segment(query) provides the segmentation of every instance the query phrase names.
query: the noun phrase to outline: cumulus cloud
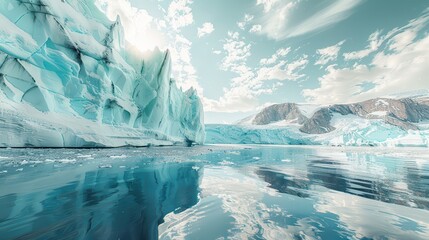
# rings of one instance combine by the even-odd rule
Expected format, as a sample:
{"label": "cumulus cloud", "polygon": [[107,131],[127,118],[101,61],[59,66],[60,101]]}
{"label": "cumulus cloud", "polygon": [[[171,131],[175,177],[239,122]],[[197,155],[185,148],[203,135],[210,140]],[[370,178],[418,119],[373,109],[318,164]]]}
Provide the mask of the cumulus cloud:
{"label": "cumulus cloud", "polygon": [[262,26],[258,24],[259,25],[253,25],[249,31],[251,33],[257,33],[261,32],[262,28]]}
{"label": "cumulus cloud", "polygon": [[251,43],[246,43],[244,39],[240,37],[239,32],[228,32],[228,37],[224,43],[223,48],[226,53],[226,55],[223,59],[221,64],[221,68],[226,71],[231,70],[229,71],[235,72],[239,68],[244,65],[248,57],[252,55],[250,51],[251,47]]}
{"label": "cumulus cloud", "polygon": [[167,18],[173,29],[178,30],[193,23],[193,19],[192,8],[189,6],[193,3],[192,2],[191,0],[173,0],[170,4],[167,11]]}
{"label": "cumulus cloud", "polygon": [[304,54],[304,56],[295,61],[289,62],[283,60],[273,66],[265,67],[260,68],[257,72],[258,78],[260,81],[267,80],[296,80],[301,78],[305,76],[304,74],[300,74],[300,70],[304,69],[308,62],[308,56]]}
{"label": "cumulus cloud", "polygon": [[[282,1],[276,0],[258,0],[256,5],[262,5],[264,10],[262,18],[259,19],[259,23],[262,27],[262,32],[272,39],[279,40],[302,35],[319,30],[324,29],[347,18],[351,15],[353,9],[360,4],[363,0],[322,0],[318,2],[324,8],[312,10],[314,8],[309,8],[309,4],[313,4],[312,2],[299,0],[286,0]],[[307,15],[302,15],[302,12],[296,10],[305,9],[309,9]]]}
{"label": "cumulus cloud", "polygon": [[[394,29],[384,36],[377,37],[379,38],[388,39],[384,51],[379,51],[372,59],[369,65],[356,64],[352,67],[343,68],[333,65],[327,67],[327,73],[319,79],[320,87],[313,89],[308,89],[303,91],[304,96],[310,101],[321,103],[355,102],[377,97],[405,92],[410,92],[429,88],[429,82],[427,78],[429,75],[429,68],[426,66],[429,61],[429,36],[427,35],[417,38],[418,33],[429,23],[429,14],[427,11],[420,17],[413,20],[408,24],[401,28]],[[365,89],[364,87],[369,81],[374,87],[370,89]]]}
{"label": "cumulus cloud", "polygon": [[208,35],[210,34],[214,31],[214,27],[212,23],[207,22],[203,24],[202,27],[201,27],[197,29],[198,33],[198,37],[200,38],[206,35]]}
{"label": "cumulus cloud", "polygon": [[237,32],[228,32],[228,36],[225,40],[223,47],[225,54],[220,67],[223,71],[230,71],[238,75],[231,80],[230,88],[224,88],[224,94],[217,100],[204,98],[203,101],[206,111],[234,112],[241,111],[246,111],[258,105],[257,101],[254,96],[257,92],[259,87],[255,85],[254,80],[256,75],[251,68],[247,66],[247,60],[250,55],[251,57],[251,44],[246,43],[244,38]]}
{"label": "cumulus cloud", "polygon": [[270,94],[283,84],[281,81],[294,81],[304,76],[298,72],[305,67],[308,62],[308,56],[305,55],[300,58],[293,61],[289,61],[285,58],[291,50],[290,48],[282,48],[277,50],[272,56],[260,60],[260,67],[254,68],[249,67],[247,61],[251,54],[251,44],[246,42],[244,38],[237,32],[229,32],[223,47],[226,54],[222,60],[221,69],[225,71],[230,71],[236,74],[236,77],[232,78],[229,88],[225,88],[223,95],[218,99],[209,99],[205,98],[203,101],[206,111],[223,112],[240,112],[254,110],[260,105],[257,99],[257,97],[263,94]]}
{"label": "cumulus cloud", "polygon": [[249,14],[245,14],[245,15],[242,21],[238,22],[237,23],[238,27],[242,30],[244,30],[247,25],[254,19],[254,16]]}
{"label": "cumulus cloud", "polygon": [[192,42],[182,35],[175,35],[175,37],[171,44],[168,48],[170,49],[174,63],[172,71],[175,79],[178,85],[184,89],[188,89],[192,87],[197,90],[198,93],[201,94],[203,93],[203,89],[199,84],[197,79],[196,70],[191,62],[192,58],[191,51]]}
{"label": "cumulus cloud", "polygon": [[337,60],[338,54],[340,50],[342,45],[344,44],[345,40],[342,41],[332,46],[327,47],[322,49],[318,49],[317,52],[318,56],[319,54],[319,58],[316,62],[315,65],[325,65],[330,62]]}
{"label": "cumulus cloud", "polygon": [[270,58],[262,58],[260,61],[260,65],[269,65],[273,64],[281,57],[283,57],[287,55],[291,50],[291,48],[289,47],[287,48],[281,48],[276,51]]}

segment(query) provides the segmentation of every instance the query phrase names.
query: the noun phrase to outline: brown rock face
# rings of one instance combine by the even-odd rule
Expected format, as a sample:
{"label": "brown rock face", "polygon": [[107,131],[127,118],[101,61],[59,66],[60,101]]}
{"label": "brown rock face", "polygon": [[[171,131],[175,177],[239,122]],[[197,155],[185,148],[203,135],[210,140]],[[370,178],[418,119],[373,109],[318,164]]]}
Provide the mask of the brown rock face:
{"label": "brown rock face", "polygon": [[282,104],[276,104],[268,107],[264,109],[259,113],[255,117],[252,123],[256,125],[265,125],[270,123],[279,121],[284,120],[296,120],[299,124],[303,124],[304,122],[308,120],[301,112],[298,107],[296,103],[286,103]]}
{"label": "brown rock face", "polygon": [[305,133],[312,134],[321,134],[330,132],[336,129],[334,127],[330,125],[330,122],[332,118],[332,114],[328,108],[322,108],[314,113],[314,115],[307,121],[306,121],[300,129],[300,131]]}

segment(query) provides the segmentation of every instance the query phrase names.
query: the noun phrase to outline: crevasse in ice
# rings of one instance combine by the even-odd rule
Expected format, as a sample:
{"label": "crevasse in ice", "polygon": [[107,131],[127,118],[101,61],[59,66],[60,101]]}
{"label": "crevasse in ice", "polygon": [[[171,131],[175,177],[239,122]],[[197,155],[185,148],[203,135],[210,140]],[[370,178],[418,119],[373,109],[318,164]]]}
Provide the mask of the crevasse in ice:
{"label": "crevasse in ice", "polygon": [[163,52],[157,49],[151,52],[141,54],[125,41],[123,29],[119,17],[114,23],[107,19],[91,0],[9,0],[0,2],[0,146],[22,147],[26,146],[49,147],[135,146],[156,145],[169,145],[180,142],[193,143],[202,143],[204,139],[204,128],[201,102],[193,88],[183,93],[171,78],[171,57],[169,51]]}

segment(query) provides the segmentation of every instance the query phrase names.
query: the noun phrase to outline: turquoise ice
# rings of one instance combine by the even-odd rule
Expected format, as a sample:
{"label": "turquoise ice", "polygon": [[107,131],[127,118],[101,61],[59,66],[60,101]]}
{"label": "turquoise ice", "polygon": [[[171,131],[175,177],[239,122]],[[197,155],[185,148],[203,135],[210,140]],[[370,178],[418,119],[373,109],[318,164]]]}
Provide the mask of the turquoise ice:
{"label": "turquoise ice", "polygon": [[0,146],[22,147],[26,146],[49,147],[117,146],[171,145],[177,143],[202,143],[204,139],[203,115],[201,102],[194,89],[182,92],[171,77],[171,57],[168,50],[164,52],[157,49],[151,52],[140,53],[124,40],[124,32],[119,18],[114,22],[109,21],[90,0],[39,0],[29,1],[11,0],[0,2],[0,127],[1,131]]}

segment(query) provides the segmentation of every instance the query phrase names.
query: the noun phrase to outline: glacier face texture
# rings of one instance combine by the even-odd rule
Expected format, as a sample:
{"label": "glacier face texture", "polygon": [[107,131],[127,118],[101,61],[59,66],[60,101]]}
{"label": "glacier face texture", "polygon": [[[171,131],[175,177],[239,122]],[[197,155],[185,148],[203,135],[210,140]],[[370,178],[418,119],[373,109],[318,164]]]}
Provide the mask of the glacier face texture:
{"label": "glacier face texture", "polygon": [[417,97],[397,99],[387,98],[380,98],[352,104],[338,104],[327,106],[322,106],[290,103],[278,104],[267,107],[255,115],[241,121],[236,125],[206,125],[206,143],[262,144],[311,145],[357,146],[400,146],[429,147],[429,97],[425,95]]}
{"label": "glacier face texture", "polygon": [[278,127],[265,127],[253,126],[237,125],[215,124],[206,124],[206,138],[205,142],[211,144],[264,144],[287,145],[319,145],[317,142],[303,136],[299,133],[290,128]]}
{"label": "glacier face texture", "polygon": [[107,19],[91,0],[9,0],[0,2],[0,146],[23,147],[100,147],[170,145],[183,142],[190,143],[202,143],[204,139],[203,111],[201,102],[193,88],[183,93],[171,78],[171,57],[169,51],[163,52],[157,49],[151,52],[142,54],[124,41],[124,33],[119,17],[114,23]]}

